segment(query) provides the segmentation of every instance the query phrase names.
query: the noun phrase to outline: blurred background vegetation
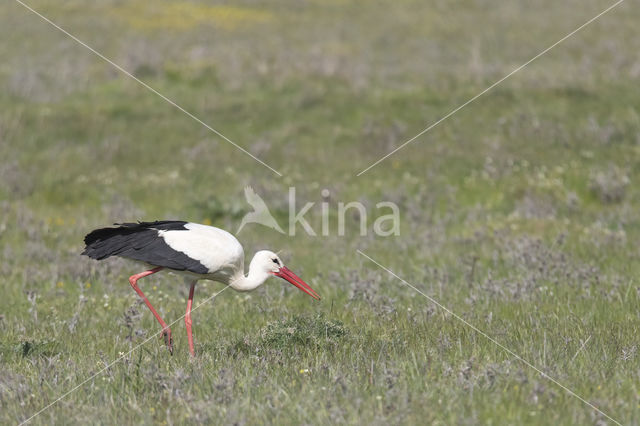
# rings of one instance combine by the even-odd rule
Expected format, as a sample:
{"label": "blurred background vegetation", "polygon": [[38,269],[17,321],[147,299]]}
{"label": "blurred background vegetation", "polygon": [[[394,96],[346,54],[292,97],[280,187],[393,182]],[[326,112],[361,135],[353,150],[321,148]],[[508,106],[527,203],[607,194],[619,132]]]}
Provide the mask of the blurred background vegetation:
{"label": "blurred background vegetation", "polygon": [[[411,144],[361,176],[357,173],[612,4],[601,0],[527,1],[454,0],[346,1],[64,1],[31,0],[29,5],[282,173],[280,178],[14,1],[0,4],[0,286],[0,422],[22,421],[159,329],[125,280],[140,267],[117,259],[99,263],[80,257],[84,233],[112,222],[177,218],[216,225],[234,232],[247,210],[242,188],[252,184],[284,227],[288,217],[287,188],[295,186],[300,204],[322,201],[321,189],[329,189],[333,215],[338,201],[361,201],[374,213],[378,201],[394,201],[401,209],[401,236],[389,238],[359,237],[359,216],[348,216],[348,235],[339,238],[334,214],[329,237],[287,236],[250,224],[238,235],[248,255],[259,248],[283,249],[283,258],[325,298],[319,305],[274,282],[249,295],[225,293],[193,314],[198,360],[189,364],[181,321],[173,329],[180,353],[170,358],[156,339],[36,418],[34,422],[235,422],[322,423],[335,422],[546,423],[604,423],[607,419],[497,348],[356,253],[359,248],[623,423],[640,422],[637,279],[640,194],[636,187],[640,153],[640,14],[634,2],[625,2]],[[182,315],[187,292],[178,277],[164,275],[141,285],[168,322]],[[195,295],[201,301],[221,288],[214,283],[202,284]],[[311,209],[306,218],[320,230],[320,208]]]}

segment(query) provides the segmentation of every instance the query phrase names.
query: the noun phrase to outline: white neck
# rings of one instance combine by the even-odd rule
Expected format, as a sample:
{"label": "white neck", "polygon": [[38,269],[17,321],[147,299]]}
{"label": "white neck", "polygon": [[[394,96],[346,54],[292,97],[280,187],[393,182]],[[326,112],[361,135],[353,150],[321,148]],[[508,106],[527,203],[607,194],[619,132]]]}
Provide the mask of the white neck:
{"label": "white neck", "polygon": [[230,286],[234,289],[238,291],[250,291],[256,288],[262,284],[272,275],[267,272],[255,267],[252,268],[251,265],[248,273],[246,276],[241,274],[231,281]]}

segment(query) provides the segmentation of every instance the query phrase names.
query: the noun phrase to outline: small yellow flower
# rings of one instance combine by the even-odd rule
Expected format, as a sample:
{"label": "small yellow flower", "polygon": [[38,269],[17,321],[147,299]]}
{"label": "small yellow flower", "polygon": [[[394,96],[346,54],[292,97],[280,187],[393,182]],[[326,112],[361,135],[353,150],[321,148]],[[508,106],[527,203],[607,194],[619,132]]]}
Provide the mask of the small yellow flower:
{"label": "small yellow flower", "polygon": [[310,372],[310,370],[308,369],[300,369],[300,374],[306,374]]}
{"label": "small yellow flower", "polygon": [[202,223],[205,225],[211,225],[212,223],[210,219],[209,218],[205,218]]}
{"label": "small yellow flower", "polygon": [[153,288],[154,291],[157,290],[157,286],[154,285]]}
{"label": "small yellow flower", "polygon": [[90,289],[91,287],[91,283],[87,282],[85,285],[85,288]]}
{"label": "small yellow flower", "polygon": [[60,282],[56,282],[58,283],[56,284],[58,288],[60,288],[64,287],[64,283],[62,281],[58,281]]}

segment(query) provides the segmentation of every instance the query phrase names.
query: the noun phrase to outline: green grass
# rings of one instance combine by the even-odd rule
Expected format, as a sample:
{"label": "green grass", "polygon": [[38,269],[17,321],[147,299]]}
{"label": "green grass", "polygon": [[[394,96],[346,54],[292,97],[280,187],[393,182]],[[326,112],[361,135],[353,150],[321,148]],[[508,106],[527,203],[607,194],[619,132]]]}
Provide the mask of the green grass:
{"label": "green grass", "polygon": [[[67,2],[36,0],[29,4],[284,174],[280,178],[14,2],[0,5],[0,108],[0,423],[22,422],[76,386],[82,385],[33,419],[31,423],[145,423],[600,424],[609,420],[357,253],[362,251],[624,425],[640,423],[639,290],[640,193],[637,189],[640,123],[638,10],[624,3],[359,178],[356,174],[610,5],[606,2],[425,2],[271,1],[158,3],[155,13],[138,2]],[[324,297],[318,303],[282,282],[271,282],[250,294],[225,291],[193,312],[196,359],[190,359],[182,319],[189,290],[178,276],[158,274],[139,283],[166,322],[173,322],[174,357],[164,348],[156,321],[128,285],[127,276],[140,271],[139,265],[116,259],[99,263],[80,256],[83,236],[91,229],[119,221],[171,218],[208,222],[234,232],[249,207],[243,200],[244,186],[253,185],[286,229],[288,188],[295,185],[298,203],[317,202],[306,217],[317,232],[321,226],[321,189],[330,189],[330,237],[285,236],[251,224],[238,235],[249,257],[257,249],[281,250],[285,262]],[[348,215],[346,236],[337,237],[337,203],[358,200],[372,207],[379,201],[394,201],[402,211],[399,237],[360,237],[358,218]],[[223,288],[220,284],[200,282],[195,292],[196,306]],[[123,354],[123,359],[82,384]]]}

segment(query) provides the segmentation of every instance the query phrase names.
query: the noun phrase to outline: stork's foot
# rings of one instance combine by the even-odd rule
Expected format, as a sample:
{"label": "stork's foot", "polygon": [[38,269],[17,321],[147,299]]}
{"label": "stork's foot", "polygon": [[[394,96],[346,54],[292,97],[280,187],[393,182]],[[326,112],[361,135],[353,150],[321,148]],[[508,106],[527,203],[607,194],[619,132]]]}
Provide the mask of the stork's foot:
{"label": "stork's foot", "polygon": [[163,329],[162,334],[164,338],[165,343],[171,355],[173,355],[173,342],[170,328],[166,327],[168,328]]}

